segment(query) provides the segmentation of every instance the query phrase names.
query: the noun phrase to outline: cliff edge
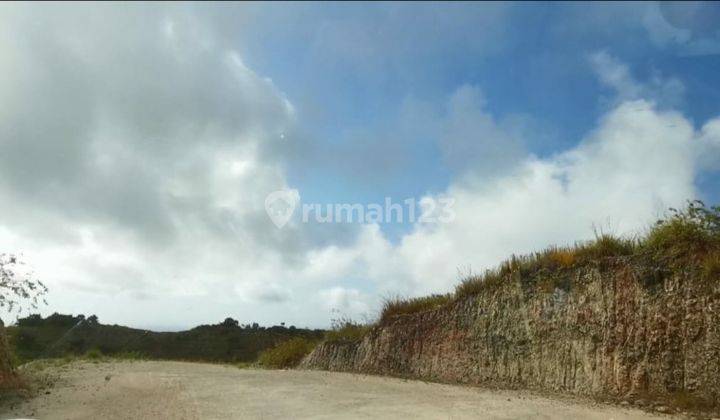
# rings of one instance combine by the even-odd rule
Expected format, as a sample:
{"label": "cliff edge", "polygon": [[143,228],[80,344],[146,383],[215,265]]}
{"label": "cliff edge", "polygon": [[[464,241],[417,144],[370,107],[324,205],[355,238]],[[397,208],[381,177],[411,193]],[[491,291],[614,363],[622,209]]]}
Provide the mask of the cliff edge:
{"label": "cliff edge", "polygon": [[651,270],[638,257],[609,258],[584,267],[538,272],[529,277],[518,271],[506,275],[503,281],[482,289],[475,295],[455,299],[439,308],[395,316],[373,327],[359,341],[339,340],[320,344],[301,364],[304,368],[392,375],[437,381],[553,391],[597,398],[621,399],[641,403],[660,403],[682,408],[717,408],[720,394],[720,280],[708,281],[698,269],[686,268],[671,271]]}

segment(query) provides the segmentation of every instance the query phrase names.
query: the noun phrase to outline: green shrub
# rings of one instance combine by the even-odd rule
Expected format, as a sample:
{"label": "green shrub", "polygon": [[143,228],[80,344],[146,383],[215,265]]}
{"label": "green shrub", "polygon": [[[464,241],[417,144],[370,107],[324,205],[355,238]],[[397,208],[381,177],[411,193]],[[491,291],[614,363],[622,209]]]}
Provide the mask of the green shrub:
{"label": "green shrub", "polygon": [[696,200],[688,203],[687,207],[681,210],[670,208],[670,214],[667,218],[658,220],[643,242],[643,247],[647,250],[657,254],[678,257],[685,257],[709,252],[714,249],[720,248],[720,206],[707,208],[703,202]]}
{"label": "green shrub", "polygon": [[263,351],[260,355],[258,361],[260,365],[266,368],[275,368],[279,369],[296,367],[302,360],[302,359],[314,349],[316,343],[301,337],[297,337],[280,343],[273,348]]}
{"label": "green shrub", "polygon": [[95,348],[88,350],[85,354],[85,358],[93,360],[101,359],[103,356],[102,352],[97,348]]}

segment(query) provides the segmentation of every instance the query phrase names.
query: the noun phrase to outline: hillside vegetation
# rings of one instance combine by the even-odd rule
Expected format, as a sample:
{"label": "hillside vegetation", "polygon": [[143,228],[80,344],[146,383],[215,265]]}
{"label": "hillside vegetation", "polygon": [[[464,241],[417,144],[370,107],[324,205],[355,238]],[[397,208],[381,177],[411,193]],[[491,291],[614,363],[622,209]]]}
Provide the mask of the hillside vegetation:
{"label": "hillside vegetation", "polygon": [[115,325],[101,324],[95,316],[82,316],[62,315],[57,313],[44,318],[36,314],[20,319],[14,325],[7,328],[10,343],[18,363],[44,358],[89,355],[127,356],[157,359],[210,361],[215,362],[255,362],[262,351],[294,338],[300,338],[313,341],[319,340],[325,331],[282,326],[262,327],[257,324],[241,325],[230,317],[220,324],[202,325],[186,331],[174,332],[156,332]]}

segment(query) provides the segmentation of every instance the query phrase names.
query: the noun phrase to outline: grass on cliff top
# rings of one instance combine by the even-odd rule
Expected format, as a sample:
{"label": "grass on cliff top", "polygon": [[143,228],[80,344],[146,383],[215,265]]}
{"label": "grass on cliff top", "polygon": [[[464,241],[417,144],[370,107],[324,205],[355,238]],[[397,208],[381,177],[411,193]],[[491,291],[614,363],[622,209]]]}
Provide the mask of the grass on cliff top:
{"label": "grass on cliff top", "polygon": [[448,294],[442,295],[438,294],[434,294],[429,296],[405,299],[398,297],[387,298],[384,300],[380,318],[380,323],[385,323],[391,318],[399,315],[422,312],[442,307],[452,300],[452,295]]}
{"label": "grass on cliff top", "polygon": [[720,281],[720,206],[707,207],[702,201],[690,201],[684,209],[670,209],[666,217],[650,227],[645,235],[637,238],[623,238],[600,232],[593,240],[564,247],[552,246],[540,252],[523,256],[512,256],[498,267],[478,276],[469,271],[461,276],[461,281],[456,287],[454,295],[432,295],[427,297],[403,299],[396,298],[385,301],[379,323],[384,323],[397,315],[415,313],[443,306],[453,300],[466,298],[497,287],[516,274],[528,279],[537,277],[540,272],[557,273],[565,269],[577,268],[600,263],[614,257],[639,256],[646,258],[653,265],[675,267],[685,264],[697,264],[704,279],[708,281]]}
{"label": "grass on cliff top", "polygon": [[342,318],[332,320],[331,329],[325,333],[325,341],[330,342],[353,342],[361,340],[369,331],[373,327],[368,323],[365,324],[359,323],[347,317],[340,317]]}
{"label": "grass on cliff top", "polygon": [[505,261],[496,269],[488,270],[482,275],[474,275],[470,273],[464,277],[456,287],[455,298],[462,298],[475,295],[486,289],[496,287],[515,272],[527,277],[531,277],[542,270],[554,272],[564,269],[582,266],[611,257],[627,256],[636,253],[641,243],[634,239],[619,238],[605,233],[599,233],[593,241],[579,242],[572,246],[563,247],[551,246],[544,250],[530,255],[520,256],[513,255],[510,259]]}

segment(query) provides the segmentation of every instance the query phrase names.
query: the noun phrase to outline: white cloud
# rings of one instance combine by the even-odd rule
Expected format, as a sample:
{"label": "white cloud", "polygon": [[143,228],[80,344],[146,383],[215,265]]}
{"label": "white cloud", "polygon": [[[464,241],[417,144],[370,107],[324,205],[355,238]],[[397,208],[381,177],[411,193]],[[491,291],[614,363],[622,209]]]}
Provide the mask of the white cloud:
{"label": "white cloud", "polygon": [[448,100],[447,114],[443,120],[440,144],[446,160],[449,166],[461,172],[471,172],[475,175],[491,175],[514,165],[527,154],[521,139],[512,131],[498,123],[494,117],[485,110],[485,101],[481,91],[477,86],[464,85],[457,89]]}
{"label": "white cloud", "polygon": [[[511,254],[528,253],[553,244],[570,244],[575,241],[592,238],[594,226],[620,234],[639,234],[669,206],[678,206],[697,196],[694,179],[701,168],[700,149],[718,145],[717,128],[720,119],[711,120],[700,130],[695,130],[691,122],[679,112],[658,110],[653,103],[640,99],[622,102],[600,119],[597,127],[576,147],[546,159],[527,158],[509,173],[498,177],[453,184],[442,194],[456,198],[454,223],[438,225],[416,225],[414,232],[403,237],[399,245],[392,247],[379,236],[368,236],[375,245],[362,245],[368,252],[358,256],[369,268],[368,275],[378,286],[378,290],[388,290],[413,295],[450,291],[456,282],[457,269],[469,265],[477,271],[492,267]],[[369,250],[381,250],[382,257],[372,254]]]}
{"label": "white cloud", "polygon": [[699,141],[700,145],[697,149],[697,156],[701,169],[710,170],[720,170],[720,117],[707,122],[707,123],[703,126],[699,135]]}
{"label": "white cloud", "polygon": [[[263,204],[266,193],[288,187],[278,153],[294,123],[295,113],[291,103],[271,81],[249,69],[212,27],[184,8],[149,5],[81,5],[41,9],[29,4],[0,8],[0,48],[4,76],[0,81],[0,194],[5,204],[0,209],[0,249],[25,252],[40,277],[50,285],[53,310],[114,313],[116,322],[188,325],[215,314],[218,318],[235,313],[252,314],[253,308],[232,309],[232,313],[218,313],[241,301],[254,305],[288,300],[293,292],[285,284],[292,258],[302,258],[306,239],[277,231],[265,214]],[[138,311],[121,312],[99,304],[106,296],[113,296],[118,306],[133,307],[143,299],[155,305],[150,321]],[[195,311],[171,311],[177,300],[195,300]]]}
{"label": "white cloud", "polygon": [[644,83],[635,79],[631,73],[629,67],[605,51],[599,51],[589,56],[591,64],[601,82],[612,89],[616,95],[615,104],[622,101],[641,99],[651,100],[662,106],[674,107],[682,103],[685,90],[683,83],[675,78],[666,78],[659,74],[654,74],[651,79]]}
{"label": "white cloud", "polygon": [[332,288],[320,290],[319,294],[326,309],[331,312],[336,313],[340,316],[346,316],[356,321],[362,321],[362,317],[370,314],[370,305],[367,304],[367,297],[357,289],[350,289],[337,286]]}

